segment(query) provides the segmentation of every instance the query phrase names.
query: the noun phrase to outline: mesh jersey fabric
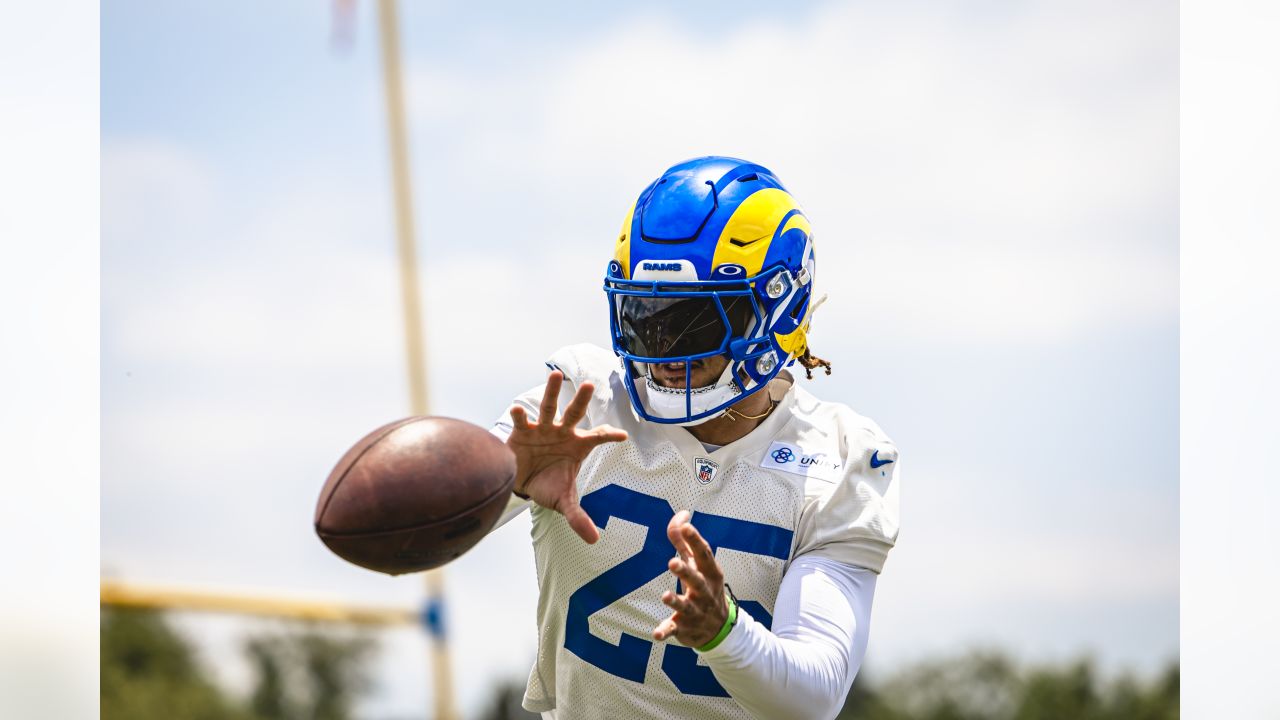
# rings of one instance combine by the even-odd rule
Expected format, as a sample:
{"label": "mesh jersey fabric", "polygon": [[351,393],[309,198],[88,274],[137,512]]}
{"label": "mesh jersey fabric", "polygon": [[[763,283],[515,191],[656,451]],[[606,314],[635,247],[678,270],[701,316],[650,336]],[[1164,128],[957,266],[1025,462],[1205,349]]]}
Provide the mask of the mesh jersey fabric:
{"label": "mesh jersey fabric", "polygon": [[[579,383],[589,380],[596,386],[582,427],[609,424],[627,431],[630,439],[596,448],[583,462],[576,481],[582,504],[602,531],[600,541],[590,546],[575,535],[559,513],[513,498],[504,520],[529,506],[539,588],[538,653],[526,690],[524,706],[534,712],[554,711],[559,720],[618,715],[626,717],[717,719],[751,717],[716,680],[706,661],[675,641],[653,642],[650,631],[671,612],[658,598],[677,583],[665,565],[674,552],[665,535],[666,524],[677,510],[692,510],[694,524],[714,546],[729,585],[753,620],[769,626],[784,573],[798,557],[822,558],[879,572],[898,535],[898,450],[876,424],[843,405],[820,401],[793,383],[782,382],[774,412],[745,437],[709,453],[685,428],[641,422],[631,407],[622,379],[623,365],[609,350],[578,344],[555,352],[547,364],[566,375],[559,406],[563,408]],[[542,392],[539,386],[515,400],[536,420]],[[510,430],[510,416],[504,413],[495,430],[500,434]]]}

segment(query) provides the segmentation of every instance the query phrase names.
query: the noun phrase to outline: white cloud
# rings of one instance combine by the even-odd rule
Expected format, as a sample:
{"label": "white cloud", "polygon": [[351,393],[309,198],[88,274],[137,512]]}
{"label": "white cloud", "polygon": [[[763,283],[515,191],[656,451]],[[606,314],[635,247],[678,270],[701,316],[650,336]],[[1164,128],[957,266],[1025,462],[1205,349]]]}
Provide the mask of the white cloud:
{"label": "white cloud", "polygon": [[833,298],[815,322],[815,337],[831,337],[856,318],[861,326],[875,326],[878,337],[928,344],[1025,343],[1062,343],[1107,328],[1144,327],[1175,322],[1177,298],[1177,257],[1162,250],[1116,243],[1115,247],[1083,250],[1066,243],[1034,249],[1016,245],[976,253],[968,243],[935,247],[925,251],[889,244],[873,244],[864,250],[841,248],[823,258],[831,262],[820,270],[819,281]]}
{"label": "white cloud", "polygon": [[533,66],[493,78],[420,65],[414,72],[415,120],[429,132],[446,132],[476,185],[518,191],[524,198],[501,197],[576,222],[567,251],[601,256],[626,204],[666,163],[704,152],[738,154],[776,166],[816,220],[822,277],[829,287],[885,307],[895,333],[924,340],[942,335],[1020,342],[1028,337],[1058,340],[1100,324],[1166,322],[1176,314],[1176,37],[1172,14],[1134,5],[1065,12],[1040,3],[979,20],[831,4],[795,26],[752,23],[707,42],[665,16],[641,16]]}
{"label": "white cloud", "polygon": [[[213,169],[194,152],[177,144],[146,138],[113,138],[104,140],[102,147],[102,220],[106,250],[103,254],[104,264],[111,268],[112,251],[126,251],[139,246],[148,246],[158,250],[182,237],[177,233],[194,231],[212,220],[214,210],[221,196]],[[129,260],[141,259],[130,255]]]}

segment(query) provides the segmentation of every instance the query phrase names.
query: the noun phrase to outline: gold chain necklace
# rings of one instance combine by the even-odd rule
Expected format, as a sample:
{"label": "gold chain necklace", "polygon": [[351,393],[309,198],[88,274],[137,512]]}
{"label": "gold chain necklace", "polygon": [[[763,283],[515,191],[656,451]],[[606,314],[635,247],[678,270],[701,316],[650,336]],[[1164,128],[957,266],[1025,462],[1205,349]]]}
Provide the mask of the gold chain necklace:
{"label": "gold chain necklace", "polygon": [[770,403],[768,409],[761,414],[752,416],[741,413],[731,408],[726,408],[725,413],[730,421],[735,421],[740,418],[748,420],[759,420],[768,416],[774,409],[777,403],[774,399],[770,399]]}

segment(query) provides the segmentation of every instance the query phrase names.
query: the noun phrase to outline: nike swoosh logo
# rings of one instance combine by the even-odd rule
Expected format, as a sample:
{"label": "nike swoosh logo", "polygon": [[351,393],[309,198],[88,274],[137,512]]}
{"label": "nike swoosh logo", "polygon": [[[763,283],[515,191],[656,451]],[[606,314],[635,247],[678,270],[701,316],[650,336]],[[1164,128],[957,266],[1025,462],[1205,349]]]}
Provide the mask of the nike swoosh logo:
{"label": "nike swoosh logo", "polygon": [[870,464],[871,468],[875,469],[887,464],[894,462],[893,460],[880,460],[878,457],[878,450],[873,452],[873,456],[870,460]]}
{"label": "nike swoosh logo", "polygon": [[744,247],[755,243],[767,237],[767,234],[751,240],[742,240],[735,238],[730,238],[729,242],[733,245],[740,247]]}

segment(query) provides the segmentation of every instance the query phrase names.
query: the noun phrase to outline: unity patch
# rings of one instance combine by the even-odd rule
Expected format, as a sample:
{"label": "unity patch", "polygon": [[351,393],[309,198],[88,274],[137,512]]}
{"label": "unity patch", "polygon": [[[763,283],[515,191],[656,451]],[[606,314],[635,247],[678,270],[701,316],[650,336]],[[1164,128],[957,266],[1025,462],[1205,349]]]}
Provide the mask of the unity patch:
{"label": "unity patch", "polygon": [[767,450],[762,458],[759,467],[776,470],[806,477],[812,477],[832,482],[837,482],[844,463],[839,456],[818,452],[807,452],[794,444],[782,442],[774,442]]}

